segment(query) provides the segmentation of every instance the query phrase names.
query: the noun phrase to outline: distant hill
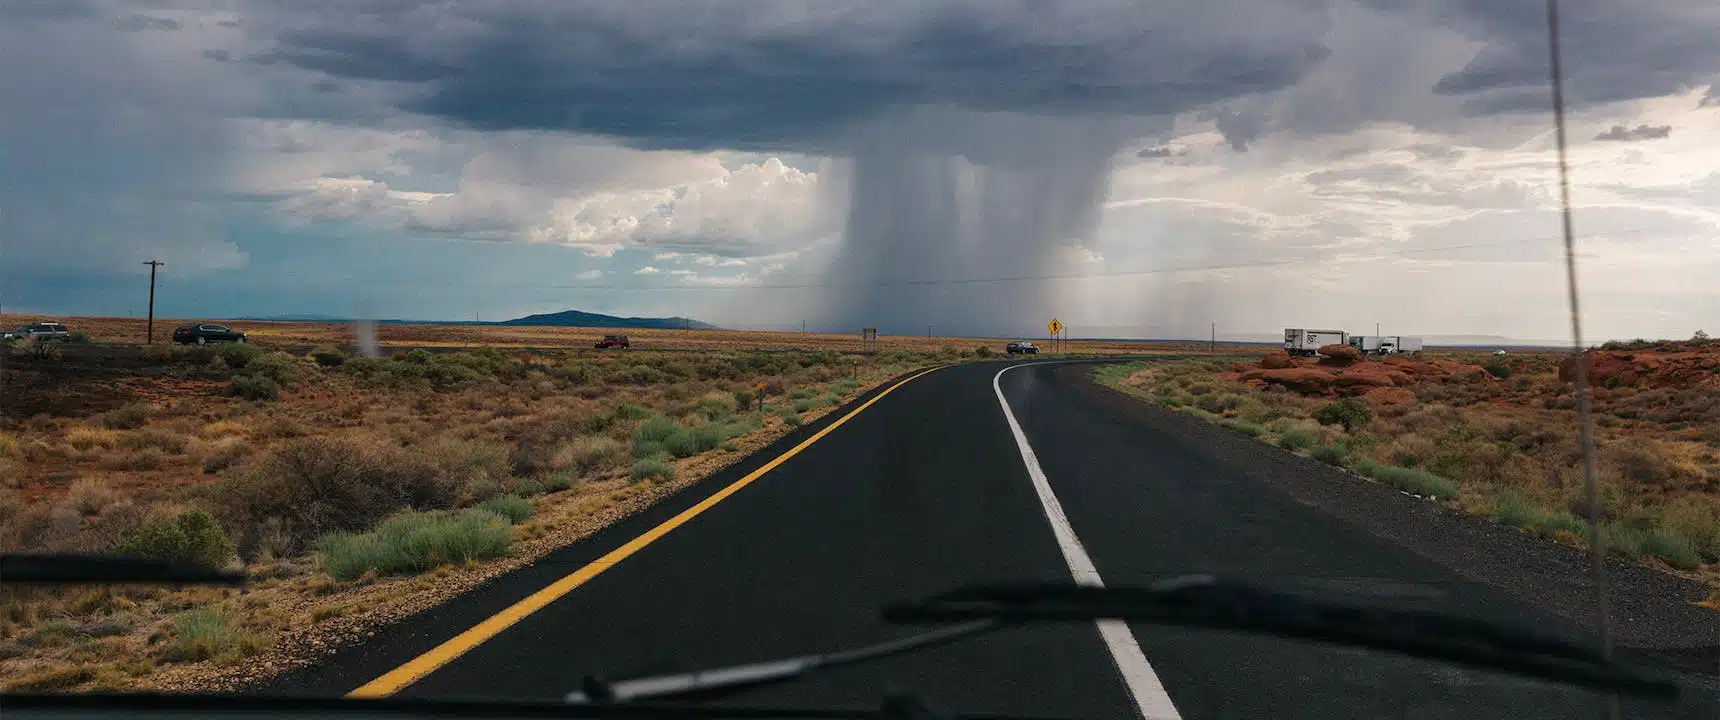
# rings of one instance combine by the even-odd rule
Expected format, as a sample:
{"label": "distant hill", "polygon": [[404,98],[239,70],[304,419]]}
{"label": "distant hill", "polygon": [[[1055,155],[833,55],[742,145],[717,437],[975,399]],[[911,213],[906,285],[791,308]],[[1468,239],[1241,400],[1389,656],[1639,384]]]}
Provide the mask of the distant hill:
{"label": "distant hill", "polygon": [[322,314],[289,314],[284,315],[261,317],[242,317],[233,319],[239,320],[277,322],[348,322],[352,319]]}
{"label": "distant hill", "polygon": [[[372,321],[381,324],[475,325],[599,327],[655,329],[721,329],[716,326],[688,318],[676,317],[661,318],[641,317],[622,317],[572,310],[562,312],[539,314],[498,322],[459,320],[452,321],[381,319]],[[320,314],[289,314],[273,316],[235,318],[241,320],[279,322],[350,322],[354,319]]]}
{"label": "distant hill", "polygon": [[720,329],[716,326],[687,318],[678,317],[660,318],[638,317],[622,317],[572,310],[553,313],[537,314],[496,323],[500,325],[523,326],[556,326],[613,327],[656,329]]}

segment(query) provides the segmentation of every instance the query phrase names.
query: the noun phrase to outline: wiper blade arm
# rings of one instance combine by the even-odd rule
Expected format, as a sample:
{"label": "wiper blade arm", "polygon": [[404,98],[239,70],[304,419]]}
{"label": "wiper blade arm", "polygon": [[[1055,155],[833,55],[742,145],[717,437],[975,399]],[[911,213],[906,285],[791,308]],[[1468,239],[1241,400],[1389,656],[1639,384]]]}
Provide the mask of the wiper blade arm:
{"label": "wiper blade arm", "polygon": [[[83,711],[85,715],[195,717],[242,714],[259,717],[294,716],[330,716],[381,720],[431,718],[528,718],[550,720],[569,718],[589,719],[680,720],[917,720],[922,717],[912,707],[902,708],[900,698],[886,698],[881,707],[835,707],[707,706],[663,703],[573,705],[509,699],[463,698],[438,699],[418,698],[366,698],[208,694],[110,693],[62,694],[0,693],[0,706],[9,711],[49,710],[63,716]],[[949,715],[950,720],[1029,720],[1018,717],[984,715]]]}
{"label": "wiper blade arm", "polygon": [[712,695],[741,688],[794,680],[816,670],[862,662],[951,642],[994,630],[1002,626],[998,620],[978,619],[872,645],[829,653],[804,655],[785,659],[676,674],[648,677],[609,683],[588,676],[582,683],[582,690],[570,693],[564,698],[567,703],[613,703],[647,699]]}
{"label": "wiper blade arm", "polygon": [[612,683],[586,678],[584,691],[568,694],[569,703],[617,703],[650,698],[706,696],[740,688],[794,680],[820,669],[899,654],[1021,624],[1106,619],[1249,632],[1375,649],[1565,683],[1639,695],[1676,695],[1679,687],[1664,676],[1603,658],[1597,651],[1560,638],[1481,620],[1430,611],[1331,603],[1201,574],[1174,578],[1146,587],[1095,587],[1066,584],[1039,584],[972,587],[885,609],[885,619],[897,622],[954,622],[958,624],[852,650]]}
{"label": "wiper blade arm", "polygon": [[1176,577],[1147,587],[1094,587],[1063,584],[988,586],[959,589],[921,602],[891,606],[885,613],[886,619],[899,622],[943,622],[988,619],[1012,622],[1078,621],[1111,618],[1127,621],[1249,632],[1369,648],[1631,694],[1668,695],[1677,693],[1677,685],[1665,678],[1634,667],[1603,658],[1598,651],[1559,638],[1481,620],[1429,611],[1331,603],[1203,575]]}
{"label": "wiper blade arm", "polygon": [[142,557],[68,553],[0,553],[0,582],[7,585],[22,584],[196,584],[243,585],[248,580],[244,573],[212,569],[203,566]]}

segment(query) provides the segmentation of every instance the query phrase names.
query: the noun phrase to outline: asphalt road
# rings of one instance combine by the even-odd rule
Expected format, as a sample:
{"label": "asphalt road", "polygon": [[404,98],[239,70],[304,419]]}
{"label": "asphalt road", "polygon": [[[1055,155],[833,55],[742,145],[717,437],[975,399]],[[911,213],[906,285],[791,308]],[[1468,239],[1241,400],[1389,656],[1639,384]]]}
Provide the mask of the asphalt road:
{"label": "asphalt road", "polygon": [[[403,689],[400,696],[559,699],[588,672],[612,679],[766,660],[880,641],[908,632],[879,619],[879,607],[973,582],[1068,581],[1072,573],[992,387],[1002,363],[948,367],[908,383],[761,478],[546,607]],[[1143,584],[1170,574],[1206,572],[1242,575],[1288,586],[1398,593],[1406,603],[1438,601],[1472,614],[1527,623],[1549,632],[1578,630],[1290,497],[1261,477],[1264,468],[1144,418],[1145,407],[1090,384],[1081,365],[1043,364],[1011,369],[999,383],[1071,528],[1106,585]],[[1396,656],[1262,637],[1141,625],[1131,628],[1152,675],[1184,718],[1235,717],[1600,718],[1603,700],[1584,691]],[[909,691],[941,710],[1081,717],[1132,717],[1137,708],[1115,658],[1092,624],[1011,630],[784,685],[746,691],[726,701],[750,704],[875,706],[886,691]],[[259,690],[319,694],[345,694],[664,521],[818,430],[814,425],[656,508]],[[1624,704],[1628,717],[1709,717],[1712,698],[1675,705]]]}

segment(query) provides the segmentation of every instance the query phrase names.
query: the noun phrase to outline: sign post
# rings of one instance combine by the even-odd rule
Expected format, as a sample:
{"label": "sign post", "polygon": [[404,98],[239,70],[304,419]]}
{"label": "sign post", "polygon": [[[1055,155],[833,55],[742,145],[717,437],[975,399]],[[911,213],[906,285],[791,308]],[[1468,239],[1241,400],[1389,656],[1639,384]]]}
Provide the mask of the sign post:
{"label": "sign post", "polygon": [[1064,326],[1058,319],[1054,318],[1048,323],[1048,329],[1050,333],[1050,342],[1052,346],[1052,351],[1056,352],[1058,337]]}

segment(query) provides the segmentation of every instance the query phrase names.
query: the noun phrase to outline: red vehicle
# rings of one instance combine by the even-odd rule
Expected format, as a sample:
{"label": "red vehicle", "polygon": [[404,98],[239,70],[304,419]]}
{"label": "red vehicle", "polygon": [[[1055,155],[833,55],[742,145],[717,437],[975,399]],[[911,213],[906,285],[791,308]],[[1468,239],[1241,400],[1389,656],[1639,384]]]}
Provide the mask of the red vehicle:
{"label": "red vehicle", "polygon": [[595,344],[595,348],[599,349],[618,348],[626,349],[631,347],[628,337],[624,335],[607,335]]}

